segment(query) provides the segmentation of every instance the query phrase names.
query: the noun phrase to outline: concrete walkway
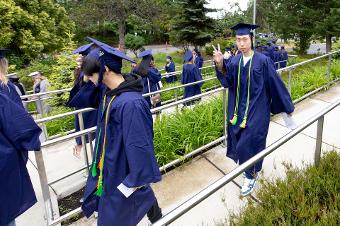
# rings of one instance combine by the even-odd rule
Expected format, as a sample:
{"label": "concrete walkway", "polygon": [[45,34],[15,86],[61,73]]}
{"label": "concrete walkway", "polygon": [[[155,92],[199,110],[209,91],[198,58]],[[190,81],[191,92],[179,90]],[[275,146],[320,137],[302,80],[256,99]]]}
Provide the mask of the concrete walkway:
{"label": "concrete walkway", "polygon": [[[161,182],[153,186],[160,205],[165,213],[210,184],[238,166],[233,161],[225,157],[225,147],[218,146],[164,175]],[[241,175],[234,183],[230,183],[170,225],[215,225],[228,219],[230,212],[238,212],[249,200],[240,198],[238,184],[243,184]],[[316,123],[308,128],[267,157],[264,162],[263,169],[263,176],[269,178],[280,177],[284,176],[282,162],[288,162],[300,167],[313,161],[316,132]],[[75,158],[72,154],[74,140],[43,150],[49,181],[57,178],[78,169],[84,165],[84,160]],[[295,121],[300,124],[320,111],[331,103],[340,98],[340,83],[327,90],[297,104],[294,116]],[[17,219],[17,226],[33,225],[37,226],[45,226],[43,201],[37,171],[34,167],[34,156],[31,152],[30,159],[33,161],[28,163],[28,167],[38,198],[38,203]],[[323,153],[333,149],[340,151],[340,120],[339,122],[340,106],[325,116],[323,139]],[[63,181],[51,186],[51,193],[55,210],[58,198],[65,197],[84,185],[86,177],[85,173],[79,173]],[[284,124],[280,115],[272,117],[267,142],[268,146],[291,131]],[[71,225],[96,225],[94,217],[87,219],[82,219]],[[149,224],[146,218],[138,225],[143,226]]]}

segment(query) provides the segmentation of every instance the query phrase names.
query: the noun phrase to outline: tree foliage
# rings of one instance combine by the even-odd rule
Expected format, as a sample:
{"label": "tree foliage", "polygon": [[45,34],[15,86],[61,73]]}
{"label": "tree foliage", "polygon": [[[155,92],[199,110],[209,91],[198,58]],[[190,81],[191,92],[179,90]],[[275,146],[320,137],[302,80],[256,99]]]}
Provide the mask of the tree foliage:
{"label": "tree foliage", "polygon": [[296,39],[298,52],[305,53],[313,37],[322,37],[327,39],[327,50],[330,50],[331,46],[330,40],[332,36],[338,36],[340,33],[340,13],[339,15],[340,3],[336,0],[313,0],[309,1],[291,0],[261,0],[257,10],[263,14],[261,15],[266,15],[266,21],[270,29],[278,34],[285,39]]}
{"label": "tree foliage", "polygon": [[[84,27],[90,27],[97,29],[102,24],[109,23],[113,25],[114,31],[117,35],[118,33],[119,44],[122,50],[125,48],[125,36],[127,32],[127,25],[128,19],[134,16],[138,17],[138,22],[142,25],[143,23],[148,24],[158,18],[159,12],[159,8],[156,0],[108,0],[104,1],[100,0],[90,0],[84,1],[74,0],[70,0],[63,3],[66,5],[71,17],[75,20],[77,25],[83,25],[83,27],[78,27],[81,29]],[[111,35],[111,39],[115,34]],[[128,31],[134,34],[134,32]]]}
{"label": "tree foliage", "polygon": [[216,11],[205,7],[205,4],[207,4],[207,0],[182,0],[177,2],[179,9],[179,13],[173,18],[172,23],[172,30],[170,33],[170,39],[172,43],[183,44],[181,45],[187,46],[191,44],[195,46],[202,46],[211,40],[212,36],[213,22],[212,18],[207,17],[206,13]]}
{"label": "tree foliage", "polygon": [[126,47],[132,51],[135,55],[137,58],[137,51],[141,49],[145,43],[145,42],[144,38],[140,36],[136,36],[131,34],[127,34],[125,37],[125,43]]}
{"label": "tree foliage", "polygon": [[19,55],[22,55],[25,59],[30,60],[42,53],[50,53],[62,48],[71,41],[73,34],[74,24],[69,18],[64,8],[50,0],[32,0],[28,1],[20,0],[0,0],[0,46],[8,48]]}

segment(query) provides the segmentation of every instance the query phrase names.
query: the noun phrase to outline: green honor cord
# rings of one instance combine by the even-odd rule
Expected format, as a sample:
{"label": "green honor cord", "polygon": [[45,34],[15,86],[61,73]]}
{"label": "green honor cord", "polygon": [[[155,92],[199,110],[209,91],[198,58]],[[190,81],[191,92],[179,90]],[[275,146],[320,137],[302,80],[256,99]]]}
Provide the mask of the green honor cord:
{"label": "green honor cord", "polygon": [[[238,66],[238,76],[236,100],[233,117],[230,121],[230,123],[235,126],[238,120],[238,114],[237,116],[239,104],[240,86],[240,81],[241,67],[241,63],[243,58],[243,54],[240,58]],[[250,59],[250,63],[248,72],[247,93],[247,100],[245,112],[243,120],[240,125],[241,128],[245,128],[247,123],[247,119],[249,106],[250,96],[250,76],[252,64],[253,54],[254,54],[253,52]]]}

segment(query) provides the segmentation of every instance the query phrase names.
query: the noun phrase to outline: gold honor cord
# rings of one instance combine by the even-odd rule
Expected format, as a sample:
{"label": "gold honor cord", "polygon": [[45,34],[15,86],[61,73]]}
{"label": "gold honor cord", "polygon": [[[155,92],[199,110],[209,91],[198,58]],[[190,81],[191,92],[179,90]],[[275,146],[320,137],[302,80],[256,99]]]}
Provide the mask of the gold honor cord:
{"label": "gold honor cord", "polygon": [[[240,81],[241,67],[241,63],[243,58],[243,54],[240,58],[238,66],[238,76],[236,100],[233,117],[230,121],[230,123],[235,126],[238,120],[238,114],[237,116],[239,104],[240,86]],[[245,128],[246,126],[248,113],[250,97],[250,76],[252,64],[252,60],[253,58],[254,52],[252,52],[250,60],[250,63],[248,73],[248,80],[247,84],[248,88],[247,99],[246,107],[244,117],[242,122],[240,125],[241,128]]]}
{"label": "gold honor cord", "polygon": [[[104,163],[106,148],[106,142],[107,128],[109,116],[109,112],[110,110],[111,104],[115,98],[115,96],[113,96],[108,105],[105,113],[105,117],[104,136],[102,150],[101,156],[98,164],[99,172],[99,176],[97,186],[97,190],[95,194],[98,196],[102,196],[103,194],[104,189],[103,184],[103,171]],[[101,133],[101,129],[100,127],[98,135],[98,139],[96,147],[95,157],[94,162],[92,166],[92,177],[96,177],[97,175],[97,158]],[[104,114],[104,111],[106,103],[107,98],[105,94],[103,102],[102,114]]]}

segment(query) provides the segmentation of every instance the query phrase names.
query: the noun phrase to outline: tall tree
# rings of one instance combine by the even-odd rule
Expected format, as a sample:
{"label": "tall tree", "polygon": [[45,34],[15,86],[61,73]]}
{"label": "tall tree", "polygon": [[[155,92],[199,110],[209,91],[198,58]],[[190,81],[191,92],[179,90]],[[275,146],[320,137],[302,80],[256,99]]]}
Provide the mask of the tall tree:
{"label": "tall tree", "polygon": [[141,20],[151,20],[157,17],[159,13],[159,10],[157,6],[157,1],[153,0],[108,0],[104,1],[100,0],[95,0],[79,1],[73,0],[77,9],[77,10],[72,17],[81,23],[82,21],[86,22],[91,20],[92,24],[96,22],[101,23],[108,21],[116,23],[118,28],[119,41],[119,45],[121,49],[125,49],[125,44],[126,24],[129,17],[133,15],[137,16]]}
{"label": "tall tree", "polygon": [[340,35],[340,0],[314,0],[310,2],[309,6],[314,13],[311,15],[314,15],[315,27],[316,34],[320,37],[325,38],[326,42],[326,52],[331,51],[332,45],[332,40],[331,42],[332,37]]}
{"label": "tall tree", "polygon": [[292,38],[296,38],[298,45],[298,51],[304,54],[307,50],[313,37],[326,37],[327,50],[331,50],[331,37],[340,35],[340,13],[339,15],[340,3],[338,0],[285,0],[261,0],[258,9],[261,13],[267,17],[266,20],[269,26],[269,29],[275,32],[283,38],[285,39]]}
{"label": "tall tree", "polygon": [[190,44],[194,45],[195,47],[203,45],[211,40],[212,34],[211,34],[213,27],[213,19],[206,16],[207,12],[213,12],[216,10],[212,9],[206,8],[207,0],[182,0],[177,2],[180,10],[178,14],[173,18],[172,29],[170,38],[172,42],[176,42],[185,46],[187,46]]}
{"label": "tall tree", "polygon": [[27,59],[31,59],[42,53],[49,53],[61,49],[71,41],[73,34],[74,24],[69,18],[64,8],[50,0],[32,0],[28,1],[18,0],[0,0],[0,46],[9,48],[13,51],[21,55]]}

